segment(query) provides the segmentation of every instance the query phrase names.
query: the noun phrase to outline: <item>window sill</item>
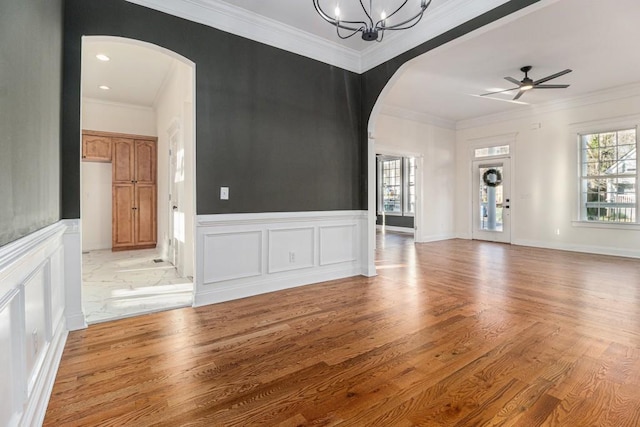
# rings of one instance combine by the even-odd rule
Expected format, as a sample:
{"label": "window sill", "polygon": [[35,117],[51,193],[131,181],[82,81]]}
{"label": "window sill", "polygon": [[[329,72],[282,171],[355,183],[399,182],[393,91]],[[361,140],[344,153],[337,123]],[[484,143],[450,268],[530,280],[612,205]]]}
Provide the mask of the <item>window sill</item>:
{"label": "window sill", "polygon": [[607,229],[630,230],[635,230],[640,231],[640,224],[636,223],[608,223],[593,221],[589,221],[580,220],[576,221],[572,221],[572,226],[575,227],[592,228]]}

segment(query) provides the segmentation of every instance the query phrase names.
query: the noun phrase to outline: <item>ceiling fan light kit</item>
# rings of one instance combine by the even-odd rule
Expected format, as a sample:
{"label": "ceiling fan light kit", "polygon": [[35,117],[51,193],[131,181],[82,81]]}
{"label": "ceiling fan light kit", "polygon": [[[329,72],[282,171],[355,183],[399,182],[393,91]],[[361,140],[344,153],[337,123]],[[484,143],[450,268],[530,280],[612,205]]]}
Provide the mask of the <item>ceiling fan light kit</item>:
{"label": "ceiling fan light kit", "polygon": [[570,68],[534,81],[527,75],[532,70],[532,66],[525,66],[519,69],[525,74],[524,78],[520,81],[512,77],[504,77],[504,79],[516,85],[515,87],[508,89],[486,93],[479,95],[481,96],[485,96],[517,90],[519,92],[514,96],[513,100],[517,100],[527,91],[535,89],[557,89],[568,88],[570,84],[543,84],[548,81],[572,72]]}
{"label": "ceiling fan light kit", "polygon": [[[392,13],[381,12],[379,20],[375,21],[373,0],[369,0],[367,9],[364,0],[360,0],[360,4],[364,15],[357,18],[343,19],[339,6],[336,5],[334,16],[329,15],[321,5],[321,0],[313,0],[314,7],[317,13],[327,22],[335,26],[338,37],[342,39],[346,39],[360,33],[363,40],[368,41],[382,41],[385,31],[393,31],[409,29],[416,25],[422,18],[424,13],[431,3],[432,0],[420,0],[419,9],[415,14],[408,18],[403,19],[397,22],[392,18],[407,5],[408,0],[404,0]],[[345,33],[341,34],[341,28]]]}

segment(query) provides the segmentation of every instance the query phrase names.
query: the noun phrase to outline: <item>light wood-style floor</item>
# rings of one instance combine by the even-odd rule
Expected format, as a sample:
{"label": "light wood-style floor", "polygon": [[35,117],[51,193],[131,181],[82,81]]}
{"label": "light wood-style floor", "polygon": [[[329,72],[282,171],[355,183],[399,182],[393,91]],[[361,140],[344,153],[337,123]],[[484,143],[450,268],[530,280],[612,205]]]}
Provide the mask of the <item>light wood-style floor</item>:
{"label": "light wood-style floor", "polygon": [[380,245],[377,277],[339,280],[196,309],[186,308],[100,324],[70,334],[46,416],[45,425],[164,426],[334,425],[355,426],[474,426],[478,425],[634,426],[640,426],[640,260],[600,256],[462,240],[414,245],[391,233]]}

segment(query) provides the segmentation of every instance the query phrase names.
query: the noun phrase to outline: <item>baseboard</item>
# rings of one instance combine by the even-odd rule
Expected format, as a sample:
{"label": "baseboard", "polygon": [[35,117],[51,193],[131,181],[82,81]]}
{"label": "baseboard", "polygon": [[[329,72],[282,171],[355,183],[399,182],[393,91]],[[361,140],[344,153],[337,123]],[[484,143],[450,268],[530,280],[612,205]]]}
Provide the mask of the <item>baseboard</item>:
{"label": "baseboard", "polygon": [[447,234],[440,234],[428,235],[420,236],[416,241],[416,242],[423,243],[433,242],[453,239],[457,237],[453,234]]}
{"label": "baseboard", "polygon": [[395,226],[385,225],[384,226],[380,225],[376,225],[376,229],[390,231],[405,233],[410,234],[414,234],[415,230],[412,228]]}
{"label": "baseboard", "polygon": [[311,270],[307,273],[299,274],[287,277],[277,277],[265,279],[259,279],[254,282],[241,284],[237,285],[217,286],[215,284],[202,286],[203,290],[196,292],[194,299],[194,306],[196,307],[264,294],[306,285],[360,275],[362,271],[356,266],[345,267],[321,271]]}
{"label": "baseboard", "polygon": [[515,245],[524,246],[558,250],[603,255],[616,256],[632,258],[640,258],[640,250],[632,250],[609,247],[571,244],[570,243],[552,242],[547,242],[528,240],[518,239],[511,242]]}

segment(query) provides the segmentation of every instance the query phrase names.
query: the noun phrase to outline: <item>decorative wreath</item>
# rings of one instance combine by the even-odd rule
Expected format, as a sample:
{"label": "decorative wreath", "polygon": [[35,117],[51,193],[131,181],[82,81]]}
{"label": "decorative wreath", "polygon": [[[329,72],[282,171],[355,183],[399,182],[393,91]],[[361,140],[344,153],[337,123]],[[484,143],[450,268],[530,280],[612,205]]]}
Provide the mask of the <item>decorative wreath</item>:
{"label": "decorative wreath", "polygon": [[[484,183],[489,187],[496,187],[502,183],[502,176],[500,171],[496,169],[492,168],[485,171],[482,178]],[[492,174],[496,175],[496,179],[493,183],[487,178]]]}

